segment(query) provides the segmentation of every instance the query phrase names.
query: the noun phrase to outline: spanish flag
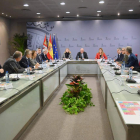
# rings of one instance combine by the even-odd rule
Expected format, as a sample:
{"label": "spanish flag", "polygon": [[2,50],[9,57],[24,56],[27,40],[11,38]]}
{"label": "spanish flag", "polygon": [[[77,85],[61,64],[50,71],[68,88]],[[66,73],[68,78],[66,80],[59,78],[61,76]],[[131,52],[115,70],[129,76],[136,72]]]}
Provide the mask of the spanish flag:
{"label": "spanish flag", "polygon": [[51,34],[50,36],[48,48],[48,52],[53,59],[53,52],[52,43]]}

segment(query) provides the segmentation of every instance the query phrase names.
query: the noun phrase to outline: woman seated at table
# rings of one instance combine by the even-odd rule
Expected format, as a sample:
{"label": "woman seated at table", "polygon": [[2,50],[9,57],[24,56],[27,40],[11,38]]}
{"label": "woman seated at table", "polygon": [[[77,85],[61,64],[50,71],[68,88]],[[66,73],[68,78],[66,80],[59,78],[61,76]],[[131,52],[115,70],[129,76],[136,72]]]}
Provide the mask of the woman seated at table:
{"label": "woman seated at table", "polygon": [[33,66],[35,66],[36,70],[38,68],[39,64],[36,59],[37,55],[37,53],[34,49],[32,52],[32,54],[30,60]]}
{"label": "woman seated at table", "polygon": [[69,48],[66,48],[66,49],[62,57],[63,60],[68,59],[73,59],[71,54],[71,50],[70,52]]}
{"label": "woman seated at table", "polygon": [[102,59],[104,56],[104,59],[107,59],[107,57],[105,53],[104,53],[102,48],[99,48],[99,51],[96,55],[95,59]]}
{"label": "woman seated at table", "polygon": [[0,77],[4,76],[4,68],[3,70],[0,64]]}

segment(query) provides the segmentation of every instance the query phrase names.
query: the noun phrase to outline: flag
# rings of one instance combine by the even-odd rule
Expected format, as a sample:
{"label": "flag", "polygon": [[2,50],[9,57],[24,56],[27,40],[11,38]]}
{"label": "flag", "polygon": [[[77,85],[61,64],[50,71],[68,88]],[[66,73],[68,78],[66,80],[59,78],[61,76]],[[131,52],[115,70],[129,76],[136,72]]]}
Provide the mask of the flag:
{"label": "flag", "polygon": [[58,50],[56,44],[55,36],[54,35],[53,42],[53,56],[54,60],[55,58],[58,59]]}
{"label": "flag", "polygon": [[46,42],[47,38],[46,40],[46,34],[45,36],[43,44],[43,47],[47,49],[47,40]]}
{"label": "flag", "polygon": [[[51,34],[50,36],[48,48],[48,52],[52,59],[53,59],[53,50],[52,45]],[[50,58],[49,57],[49,59],[50,59]]]}

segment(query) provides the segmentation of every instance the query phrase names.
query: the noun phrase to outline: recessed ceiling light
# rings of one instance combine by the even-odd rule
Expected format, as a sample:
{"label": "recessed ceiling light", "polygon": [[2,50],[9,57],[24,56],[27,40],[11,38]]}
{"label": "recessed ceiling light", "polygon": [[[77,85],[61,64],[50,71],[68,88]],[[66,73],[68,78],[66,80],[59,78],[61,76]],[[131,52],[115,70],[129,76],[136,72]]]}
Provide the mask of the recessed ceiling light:
{"label": "recessed ceiling light", "polygon": [[96,12],[100,12],[102,11],[98,11]]}
{"label": "recessed ceiling light", "polygon": [[121,13],[118,13],[118,17],[120,14]]}
{"label": "recessed ceiling light", "polygon": [[29,5],[28,4],[24,4],[23,6],[28,7]]}
{"label": "recessed ceiling light", "polygon": [[2,14],[4,14],[3,12]]}
{"label": "recessed ceiling light", "polygon": [[11,16],[10,17],[11,19]]}
{"label": "recessed ceiling light", "polygon": [[61,2],[60,5],[65,5],[65,3],[63,2]]}
{"label": "recessed ceiling light", "polygon": [[99,1],[100,4],[103,4],[105,2],[103,1]]}
{"label": "recessed ceiling light", "polygon": [[134,10],[132,9],[128,10],[131,12]]}
{"label": "recessed ceiling light", "polygon": [[78,13],[77,16],[78,17],[79,17]]}
{"label": "recessed ceiling light", "polygon": [[8,16],[7,14],[6,16]]}
{"label": "recessed ceiling light", "polygon": [[39,15],[42,13],[35,13]]}
{"label": "recessed ceiling light", "polygon": [[71,12],[66,12],[68,14]]}
{"label": "recessed ceiling light", "polygon": [[59,17],[59,16],[60,15],[56,16]]}
{"label": "recessed ceiling light", "polygon": [[99,14],[96,15],[99,16]]}

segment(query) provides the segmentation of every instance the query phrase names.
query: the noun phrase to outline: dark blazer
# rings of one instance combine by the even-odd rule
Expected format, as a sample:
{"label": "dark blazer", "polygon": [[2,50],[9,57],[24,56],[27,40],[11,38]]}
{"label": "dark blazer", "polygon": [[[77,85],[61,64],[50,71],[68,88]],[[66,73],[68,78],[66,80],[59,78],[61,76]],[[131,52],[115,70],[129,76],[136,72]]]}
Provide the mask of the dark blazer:
{"label": "dark blazer", "polygon": [[140,72],[140,67],[137,67],[132,70],[136,71]]}
{"label": "dark blazer", "polygon": [[[0,73],[0,77],[3,77],[4,75],[4,73]],[[0,69],[2,69],[2,66],[0,64]]]}
{"label": "dark blazer", "polygon": [[25,68],[29,67],[28,66],[33,68],[34,67],[30,60],[30,58],[27,59],[26,56],[23,56],[20,62],[19,63],[21,67]]}
{"label": "dark blazer", "polygon": [[41,53],[42,59],[44,61],[49,60],[46,54],[45,56],[44,53]]}
{"label": "dark blazer", "polygon": [[124,57],[125,56],[121,53],[119,57],[119,53],[118,56],[118,58],[114,61],[122,61]]}
{"label": "dark blazer", "polygon": [[41,53],[39,56],[37,53],[36,61],[40,64],[42,64],[42,58]]}
{"label": "dark blazer", "polygon": [[132,53],[131,53],[128,59],[128,63],[124,66],[129,67],[133,66],[135,68],[139,67],[138,60],[136,56]]}
{"label": "dark blazer", "polygon": [[16,60],[12,58],[8,58],[6,62],[4,63],[3,68],[6,73],[7,70],[9,74],[14,73],[23,73],[25,70],[25,68],[22,68],[19,64],[19,63],[15,61]]}
{"label": "dark blazer", "polygon": [[[81,52],[78,52],[76,58],[77,61],[78,57],[82,59],[82,57]],[[88,59],[88,56],[86,52],[83,52],[83,55],[85,59]]]}

